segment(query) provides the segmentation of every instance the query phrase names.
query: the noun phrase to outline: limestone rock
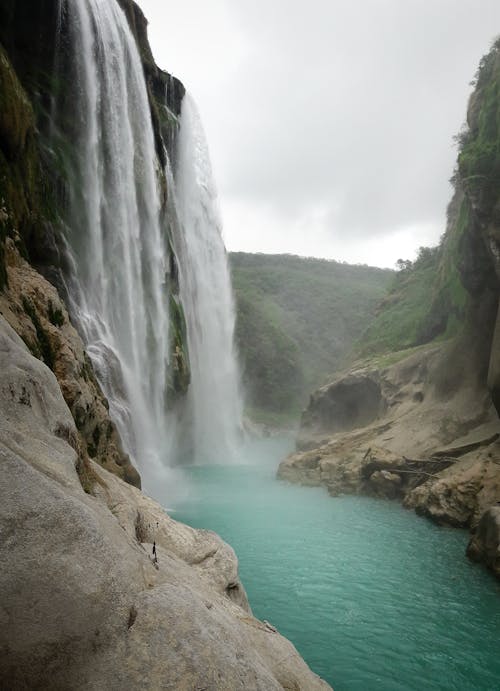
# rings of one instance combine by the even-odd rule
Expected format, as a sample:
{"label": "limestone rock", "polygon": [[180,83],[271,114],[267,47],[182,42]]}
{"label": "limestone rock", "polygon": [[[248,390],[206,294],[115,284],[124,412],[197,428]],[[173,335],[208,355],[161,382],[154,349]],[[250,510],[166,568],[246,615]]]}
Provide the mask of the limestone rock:
{"label": "limestone rock", "polygon": [[312,395],[308,406],[302,417],[299,448],[308,448],[308,437],[317,437],[327,432],[332,434],[339,431],[346,431],[358,427],[363,427],[370,423],[384,412],[386,405],[376,373],[369,371],[354,371],[340,377],[330,384],[321,388]]}
{"label": "limestone rock", "polygon": [[375,493],[380,496],[388,498],[394,498],[398,497],[401,491],[402,483],[402,479],[400,475],[386,470],[377,470],[370,477],[370,483]]}
{"label": "limestone rock", "polygon": [[457,461],[424,483],[408,492],[404,500],[404,505],[409,508],[414,508],[419,514],[424,515],[439,523],[462,527],[474,527],[487,507],[500,499],[500,446],[497,441],[461,456]]}
{"label": "limestone rock", "polygon": [[67,310],[56,289],[21,257],[13,241],[9,238],[6,243],[7,250],[6,254],[8,281],[8,290],[0,294],[0,312],[29,347],[32,353],[45,362],[55,373],[65,400],[71,410],[82,442],[89,456],[126,481],[139,487],[141,478],[123,450],[114,424],[109,417],[108,403],[96,379],[81,339],[71,322]]}
{"label": "limestone rock", "polygon": [[[101,690],[152,689],[231,691],[292,689],[313,691],[330,687],[310,671],[291,644],[268,626],[252,617],[238,575],[235,554],[215,534],[186,527],[169,518],[159,505],[94,463],[95,497],[84,492],[75,468],[78,464],[78,438],[73,418],[63,399],[55,375],[34,356],[0,316],[0,545],[2,606],[0,610],[0,687],[8,689],[40,688]],[[150,541],[156,541],[158,562],[154,564]]]}
{"label": "limestone rock", "polygon": [[[341,376],[330,386],[323,387],[311,401],[311,410],[303,416],[307,426],[301,432],[298,447],[302,447],[305,438],[313,447],[291,455],[280,464],[277,477],[302,484],[324,485],[332,496],[344,493],[358,493],[389,498],[402,498],[406,506],[438,522],[463,527],[473,527],[485,509],[500,498],[500,448],[496,440],[500,431],[500,424],[475,361],[468,372],[458,346],[426,347],[384,369],[362,374],[356,368],[352,375]],[[344,388],[353,383],[353,393],[365,377],[378,383],[385,410],[377,407],[377,415],[370,423],[342,431],[337,429],[339,423],[327,423],[329,414],[336,406],[340,383],[344,381]],[[315,436],[306,420],[320,420],[332,426],[330,436],[325,440],[326,429],[315,438],[321,440],[314,445]],[[469,358],[471,349],[464,349]],[[340,401],[348,400],[342,393]]]}
{"label": "limestone rock", "polygon": [[500,579],[500,507],[498,504],[491,507],[484,512],[472,537],[467,548],[467,555],[473,560],[485,563],[493,572]]}

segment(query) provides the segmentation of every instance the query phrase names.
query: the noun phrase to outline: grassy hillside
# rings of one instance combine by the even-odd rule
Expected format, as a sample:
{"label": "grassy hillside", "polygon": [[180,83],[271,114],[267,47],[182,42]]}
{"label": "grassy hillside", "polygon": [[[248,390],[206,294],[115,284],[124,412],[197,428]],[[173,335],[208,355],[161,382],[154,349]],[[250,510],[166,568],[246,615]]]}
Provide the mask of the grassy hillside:
{"label": "grassy hillside", "polygon": [[461,192],[456,192],[448,210],[448,228],[438,247],[421,247],[416,261],[400,261],[400,269],[395,276],[385,297],[376,309],[376,316],[354,347],[355,355],[368,356],[399,351],[427,343],[437,339],[445,339],[456,334],[465,317],[468,295],[460,279],[459,266],[462,250],[463,230],[467,221],[467,208]]}
{"label": "grassy hillside", "polygon": [[339,366],[354,342],[360,336],[392,279],[394,272],[365,266],[354,266],[331,261],[285,255],[233,253],[229,257],[236,300],[237,314],[236,337],[239,349],[250,411],[255,419],[288,418],[297,415],[312,390],[328,378]]}

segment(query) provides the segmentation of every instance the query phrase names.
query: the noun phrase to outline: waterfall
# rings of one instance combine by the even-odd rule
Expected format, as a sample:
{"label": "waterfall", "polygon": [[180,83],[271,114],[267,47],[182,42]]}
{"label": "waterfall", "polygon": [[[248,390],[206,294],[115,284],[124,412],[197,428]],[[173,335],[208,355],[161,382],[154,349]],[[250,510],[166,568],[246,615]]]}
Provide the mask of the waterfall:
{"label": "waterfall", "polygon": [[[182,484],[180,476],[171,469],[181,461],[226,462],[234,453],[241,427],[242,405],[239,393],[237,364],[233,348],[234,315],[229,275],[207,149],[198,116],[189,96],[184,101],[173,176],[167,156],[168,214],[164,214],[160,192],[160,173],[147,91],[139,53],[124,13],[115,0],[62,0],[60,22],[67,41],[63,82],[69,84],[56,116],[57,130],[66,132],[59,143],[65,151],[69,196],[66,240],[70,265],[68,290],[72,315],[77,323],[126,451],[140,470],[144,486],[159,498],[172,497],[172,488],[165,490],[165,483]],[[169,319],[170,298],[180,302],[185,314],[191,377],[189,390],[183,399],[166,400],[171,378]],[[178,296],[168,295],[172,285],[168,234],[178,257]]]}
{"label": "waterfall", "polygon": [[169,335],[167,280],[167,250],[160,222],[160,200],[151,115],[141,61],[124,13],[115,0],[71,0],[63,5],[70,47],[70,91],[73,140],[71,144],[73,163],[70,170],[70,214],[67,237],[72,264],[70,292],[72,310],[102,387],[109,401],[111,417],[115,422],[125,448],[139,468],[146,486],[159,481],[169,446],[169,433],[167,428],[166,383],[168,367]]}
{"label": "waterfall", "polygon": [[233,342],[235,318],[227,256],[222,238],[216,191],[205,136],[197,110],[191,97],[187,93],[183,101],[175,171],[175,196],[179,225],[174,240],[180,266],[179,271],[180,296],[186,316],[191,375],[187,404],[187,423],[190,430],[191,452],[196,463],[212,462],[223,463],[233,459],[241,436],[242,410],[237,362]]}

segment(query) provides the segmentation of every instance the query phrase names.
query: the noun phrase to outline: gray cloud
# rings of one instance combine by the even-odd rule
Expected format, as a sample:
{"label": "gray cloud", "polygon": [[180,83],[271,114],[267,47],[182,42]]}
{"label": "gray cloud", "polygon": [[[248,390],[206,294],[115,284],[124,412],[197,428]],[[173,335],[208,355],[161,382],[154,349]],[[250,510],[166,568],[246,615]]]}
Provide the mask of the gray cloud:
{"label": "gray cloud", "polygon": [[[208,11],[202,2],[185,0],[183,8],[165,7],[162,1],[144,0],[141,4],[151,20],[150,33],[157,61],[178,74],[197,98],[206,127],[223,206],[231,207],[225,236],[230,249],[251,247],[249,221],[268,227],[269,248],[296,251],[298,231],[290,231],[314,216],[303,253],[341,256],[345,244],[355,256],[355,244],[380,239],[387,253],[387,238],[407,230],[400,254],[408,253],[431,235],[436,242],[443,229],[445,208],[450,195],[449,179],[456,154],[451,141],[465,118],[466,100],[477,64],[500,29],[500,6],[496,0],[437,0],[432,3],[415,0],[366,0],[354,3],[343,0],[301,0],[215,0]],[[394,259],[374,256],[373,261],[385,265]]]}

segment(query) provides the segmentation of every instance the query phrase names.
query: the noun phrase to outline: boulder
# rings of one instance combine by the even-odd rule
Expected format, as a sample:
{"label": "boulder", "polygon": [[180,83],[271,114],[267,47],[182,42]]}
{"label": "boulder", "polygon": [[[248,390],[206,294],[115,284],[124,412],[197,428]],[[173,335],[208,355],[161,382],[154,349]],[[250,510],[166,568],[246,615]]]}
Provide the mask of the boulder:
{"label": "boulder", "polygon": [[347,431],[352,429],[366,426],[380,416],[385,411],[386,403],[381,390],[380,382],[376,373],[372,371],[359,370],[350,372],[340,377],[312,394],[307,408],[302,415],[300,436],[297,448],[307,448],[309,437],[317,438],[326,432],[333,434],[339,431]]}
{"label": "boulder", "polygon": [[402,479],[400,475],[386,470],[377,470],[370,476],[369,481],[374,493],[379,496],[391,499],[397,498],[401,494],[402,484]]}

